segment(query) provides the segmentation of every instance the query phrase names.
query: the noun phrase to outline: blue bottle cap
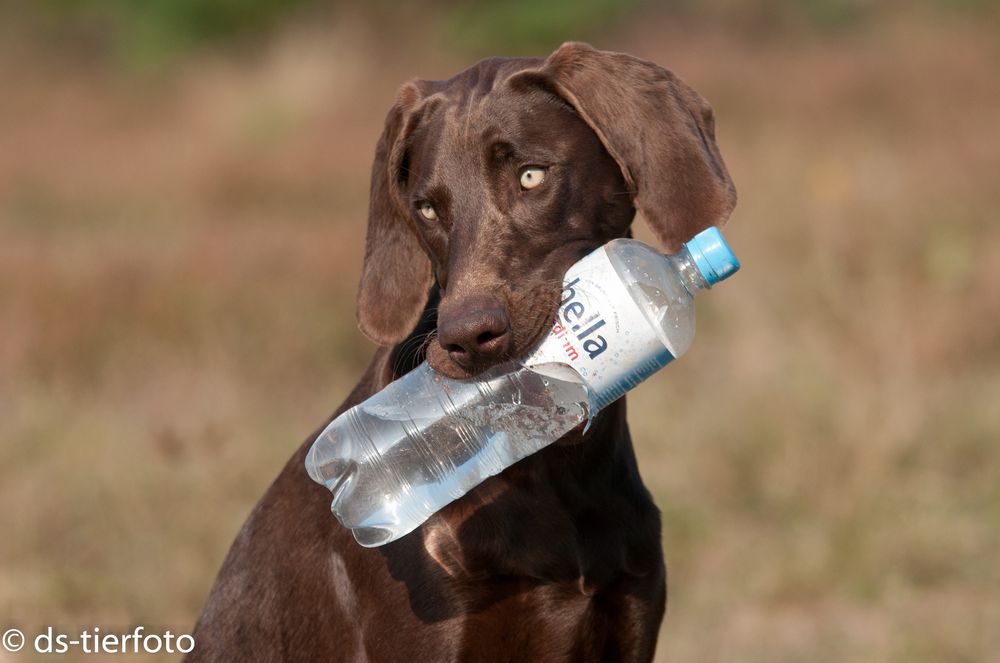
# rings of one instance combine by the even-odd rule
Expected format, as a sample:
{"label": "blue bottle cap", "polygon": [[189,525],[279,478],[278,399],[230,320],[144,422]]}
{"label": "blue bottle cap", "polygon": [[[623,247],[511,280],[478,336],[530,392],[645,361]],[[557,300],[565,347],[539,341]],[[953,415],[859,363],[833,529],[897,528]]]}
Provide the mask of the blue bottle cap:
{"label": "blue bottle cap", "polygon": [[704,277],[709,287],[735,273],[740,267],[740,263],[728,245],[719,229],[715,227],[711,227],[699,233],[689,241],[685,245],[692,256],[697,267]]}

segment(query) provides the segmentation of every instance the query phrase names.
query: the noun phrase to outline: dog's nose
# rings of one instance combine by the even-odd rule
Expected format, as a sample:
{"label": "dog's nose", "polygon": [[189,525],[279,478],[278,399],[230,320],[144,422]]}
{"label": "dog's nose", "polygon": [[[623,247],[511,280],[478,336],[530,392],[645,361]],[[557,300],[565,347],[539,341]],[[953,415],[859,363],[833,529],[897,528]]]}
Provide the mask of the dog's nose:
{"label": "dog's nose", "polygon": [[450,358],[465,369],[502,356],[509,350],[511,337],[509,316],[505,307],[496,299],[467,300],[438,314],[438,339],[440,344],[448,353]]}

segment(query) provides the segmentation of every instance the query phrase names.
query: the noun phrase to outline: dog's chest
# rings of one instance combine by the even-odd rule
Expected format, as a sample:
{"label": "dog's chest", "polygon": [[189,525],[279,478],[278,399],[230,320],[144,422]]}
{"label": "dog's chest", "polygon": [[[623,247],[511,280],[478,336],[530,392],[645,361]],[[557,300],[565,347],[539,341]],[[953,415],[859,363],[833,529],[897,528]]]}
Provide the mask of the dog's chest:
{"label": "dog's chest", "polygon": [[475,661],[507,660],[512,661],[577,661],[598,660],[592,656],[587,656],[583,649],[603,640],[608,621],[602,613],[602,607],[592,597],[580,593],[574,583],[551,583],[525,588],[531,581],[522,581],[520,590],[498,590],[492,603],[461,618],[461,638],[458,645],[457,659]]}

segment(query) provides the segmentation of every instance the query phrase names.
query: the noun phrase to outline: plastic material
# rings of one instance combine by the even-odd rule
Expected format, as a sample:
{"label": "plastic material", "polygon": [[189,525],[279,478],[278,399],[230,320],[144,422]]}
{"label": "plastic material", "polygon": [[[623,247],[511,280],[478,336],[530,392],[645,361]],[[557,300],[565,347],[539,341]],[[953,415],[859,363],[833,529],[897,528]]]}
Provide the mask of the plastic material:
{"label": "plastic material", "polygon": [[740,264],[719,230],[713,227],[700,233],[687,243],[686,247],[694,259],[697,266],[703,275],[709,287],[735,273],[739,269]]}
{"label": "plastic material", "polygon": [[740,266],[719,232],[713,228],[698,235],[678,253],[667,257],[637,240],[615,240],[587,255],[567,271],[555,326],[535,350],[519,362],[496,367],[475,380],[457,381],[438,375],[425,363],[335,419],[318,437],[307,455],[306,468],[311,478],[333,492],[332,511],[362,546],[378,546],[406,535],[446,505],[488,478],[563,436],[687,350],[694,336],[694,294],[734,273]]}
{"label": "plastic material", "polygon": [[311,477],[333,491],[332,511],[345,526],[352,528],[357,541],[364,546],[378,546],[412,531],[440,508],[469,491],[479,483],[557,439],[588,418],[587,390],[577,376],[564,368],[563,380],[512,365],[497,367],[475,381],[454,381],[439,375],[424,363],[369,399],[338,417],[319,437],[308,454],[306,466]]}

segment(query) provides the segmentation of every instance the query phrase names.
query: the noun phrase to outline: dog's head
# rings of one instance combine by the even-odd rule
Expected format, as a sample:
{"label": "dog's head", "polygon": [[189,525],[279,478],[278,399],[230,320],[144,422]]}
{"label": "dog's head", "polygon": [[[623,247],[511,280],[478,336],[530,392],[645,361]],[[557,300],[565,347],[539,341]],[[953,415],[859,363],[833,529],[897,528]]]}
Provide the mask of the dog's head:
{"label": "dog's head", "polygon": [[546,59],[494,59],[483,61],[447,81],[412,81],[401,88],[377,147],[372,176],[368,232],[358,303],[359,326],[366,335],[384,346],[402,341],[416,325],[435,279],[441,290],[437,339],[426,349],[429,362],[437,371],[464,378],[500,361],[525,354],[552,324],[565,270],[579,258],[609,240],[627,234],[636,209],[648,221],[666,251],[674,251],[698,231],[725,222],[735,204],[735,191],[715,142],[713,111],[706,101],[668,70],[627,55],[600,51],[579,43],[567,43]]}

